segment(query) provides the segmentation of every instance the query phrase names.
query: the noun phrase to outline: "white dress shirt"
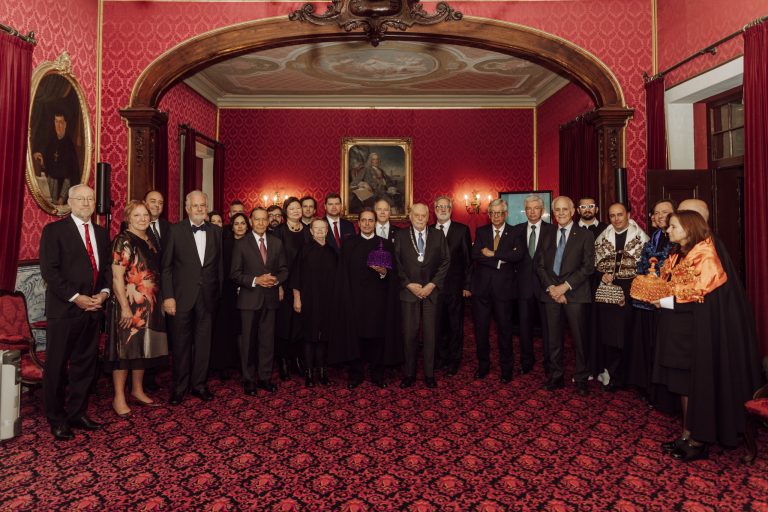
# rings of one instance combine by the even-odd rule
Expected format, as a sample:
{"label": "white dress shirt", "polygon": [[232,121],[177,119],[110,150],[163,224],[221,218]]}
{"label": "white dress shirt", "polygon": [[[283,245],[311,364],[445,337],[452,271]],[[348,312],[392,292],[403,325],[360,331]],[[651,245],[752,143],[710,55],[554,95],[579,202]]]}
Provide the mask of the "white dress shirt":
{"label": "white dress shirt", "polygon": [[532,226],[536,226],[535,232],[535,236],[534,251],[536,250],[540,237],[542,222],[541,218],[537,223],[533,224],[529,222],[527,223],[526,240],[525,238],[526,245],[529,249],[528,244],[532,230]]}
{"label": "white dress shirt", "polygon": [[[201,266],[204,264],[205,255],[206,239],[207,234],[205,230],[199,230],[193,233],[198,254],[200,260]],[[190,226],[197,227],[191,221],[190,222]],[[200,224],[201,226],[204,222]]]}
{"label": "white dress shirt", "polygon": [[[89,237],[91,241],[95,260],[97,268],[101,269],[99,262],[99,251],[92,220],[87,223],[89,231]],[[78,229],[78,232],[85,248],[87,249],[84,226],[85,222],[73,215],[70,216],[74,221]],[[110,295],[110,291],[109,288],[105,288],[99,291]],[[68,300],[72,302],[81,294],[77,293]]]}
{"label": "white dress shirt", "polygon": [[451,219],[448,219],[444,224],[440,224],[439,221],[436,225],[437,230],[442,230],[443,233],[446,238],[451,224]]}
{"label": "white dress shirt", "polygon": [[376,235],[377,235],[383,238],[388,239],[389,238],[390,230],[390,223],[388,220],[388,222],[384,224],[376,223]]}
{"label": "white dress shirt", "polygon": [[[496,227],[491,224],[492,234],[493,239],[495,239],[498,230],[498,234],[500,241],[503,234],[506,224],[505,222],[501,227],[497,229]],[[499,260],[497,264],[497,269],[501,269],[502,264],[508,263],[507,262],[500,259]]]}

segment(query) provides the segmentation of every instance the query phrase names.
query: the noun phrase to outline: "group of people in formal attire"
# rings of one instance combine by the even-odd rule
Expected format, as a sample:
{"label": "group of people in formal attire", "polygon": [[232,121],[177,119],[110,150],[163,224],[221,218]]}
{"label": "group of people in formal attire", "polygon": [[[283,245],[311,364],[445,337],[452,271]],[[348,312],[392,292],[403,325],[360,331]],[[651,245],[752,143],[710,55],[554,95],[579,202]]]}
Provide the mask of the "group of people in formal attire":
{"label": "group of people in formal attire", "polygon": [[[544,201],[534,194],[525,199],[526,222],[511,226],[505,200],[493,199],[488,208],[489,224],[477,228],[473,244],[469,227],[452,219],[452,198],[440,195],[434,202],[435,223],[429,224],[430,208],[421,202],[410,207],[408,226],[397,227],[390,220],[392,206],[386,196],[360,211],[356,226],[344,217],[340,194],[327,194],[321,218],[314,197],[287,198],[281,208],[256,207],[247,214],[241,201],[232,202],[227,225],[219,212],[209,211],[207,197],[201,190],[188,193],[185,203],[187,218],[173,225],[162,219],[163,197],[157,190],[125,205],[123,230],[110,242],[107,231],[91,221],[96,198],[91,188],[80,184],[69,191],[70,216],[44,227],[40,251],[41,270],[47,286],[48,350],[44,380],[46,413],[55,439],[72,439],[74,429],[96,430],[102,425],[86,415],[88,391],[97,372],[98,341],[103,309],[107,310],[105,359],[112,373],[115,413],[122,418],[132,414],[131,406],[159,406],[144,389],[155,389],[154,371],[173,361],[169,404],[179,405],[188,393],[204,402],[216,399],[206,383],[212,371],[226,378],[239,371],[245,395],[278,390],[272,376],[275,365],[282,380],[299,371],[307,387],[332,385],[328,368],[345,366],[350,390],[369,380],[385,388],[388,368],[401,367],[400,388],[414,387],[420,366],[426,388],[437,388],[436,369],[454,377],[462,364],[465,300],[471,299],[477,362],[474,379],[484,379],[491,371],[490,324],[496,323],[499,379],[508,384],[516,375],[513,345],[515,317],[519,328],[519,374],[529,374],[535,366],[534,329],[540,324],[547,392],[565,387],[565,327],[570,333],[576,366],[571,377],[578,395],[589,395],[589,380],[597,379],[608,392],[629,386],[637,387],[654,407],[665,396],[679,395],[683,421],[682,436],[661,446],[676,459],[688,461],[706,457],[708,443],[735,444],[746,423],[738,400],[747,399],[760,382],[753,321],[738,275],[725,250],[708,228],[706,204],[695,200],[677,206],[668,199],[654,205],[650,237],[633,221],[628,206],[617,202],[608,208],[609,225],[598,222],[596,201],[559,196],[552,201],[552,223],[544,221]],[[646,302],[632,298],[631,285],[638,276],[651,275],[664,282],[665,296]]]}

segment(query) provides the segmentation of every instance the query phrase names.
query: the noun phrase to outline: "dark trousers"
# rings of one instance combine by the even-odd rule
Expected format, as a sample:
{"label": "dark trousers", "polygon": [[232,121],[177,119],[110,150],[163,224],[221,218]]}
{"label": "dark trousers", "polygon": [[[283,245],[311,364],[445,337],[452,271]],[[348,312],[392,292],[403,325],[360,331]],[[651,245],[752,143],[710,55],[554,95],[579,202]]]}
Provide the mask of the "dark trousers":
{"label": "dark trousers", "polygon": [[328,341],[318,341],[310,342],[304,341],[304,359],[305,365],[308,370],[313,370],[319,368],[324,368],[326,365],[326,360]]}
{"label": "dark trousers", "polygon": [[384,374],[384,368],[382,363],[384,347],[384,338],[361,338],[358,340],[359,348],[360,358],[352,362],[349,366],[348,372],[350,380],[364,380],[366,362],[368,365],[371,379],[375,381],[382,381]]}
{"label": "dark trousers", "polygon": [[550,373],[550,380],[554,381],[563,379],[564,375],[563,362],[563,348],[564,320],[568,323],[572,334],[575,354],[576,366],[574,378],[577,382],[586,382],[590,374],[586,361],[584,346],[585,328],[586,330],[585,304],[574,303],[566,304],[561,304],[546,302],[544,305],[547,327]]}
{"label": "dark trousers", "polygon": [[517,303],[518,307],[519,325],[520,349],[521,367],[524,369],[532,368],[535,363],[535,359],[533,341],[533,327],[535,323],[535,317],[539,318],[542,329],[543,351],[543,365],[546,371],[549,367],[548,353],[549,353],[544,306],[542,302],[532,295],[531,297],[524,299],[518,299]]}
{"label": "dark trousers", "polygon": [[606,362],[605,367],[608,371],[611,385],[623,386],[626,379],[626,372],[624,366],[623,350],[621,348],[610,346],[604,346],[605,353],[606,357],[605,362]]}
{"label": "dark trousers", "polygon": [[405,361],[404,372],[404,377],[416,377],[416,361],[418,345],[416,340],[420,323],[422,328],[424,372],[425,379],[433,377],[434,371],[435,337],[436,337],[438,304],[434,303],[429,300],[422,300],[414,302],[401,301],[404,338]]}
{"label": "dark trousers", "polygon": [[240,338],[240,352],[242,368],[242,375],[244,383],[254,383],[256,379],[264,381],[270,380],[271,376],[274,356],[275,328],[275,310],[264,307],[258,310],[241,310],[242,334]]}
{"label": "dark trousers", "polygon": [[172,344],[173,348],[173,394],[182,395],[190,389],[199,391],[205,389],[211,348],[212,322],[213,312],[207,309],[202,297],[200,293],[191,311],[177,312],[172,322],[173,328]]}
{"label": "dark trousers", "polygon": [[43,382],[45,410],[48,421],[53,425],[62,424],[81,415],[86,413],[89,391],[96,374],[98,347],[98,340],[100,321],[102,317],[100,313],[83,313],[69,318],[49,319],[47,325],[47,350]]}
{"label": "dark trousers", "polygon": [[464,303],[461,290],[457,291],[448,291],[441,294],[439,304],[437,344],[436,350],[438,361],[445,364],[459,365],[462,357],[464,334]]}
{"label": "dark trousers", "polygon": [[490,367],[490,343],[489,338],[491,318],[496,321],[500,361],[500,369],[503,375],[511,375],[513,370],[513,345],[512,322],[512,312],[514,305],[514,301],[509,301],[496,300],[491,297],[484,297],[474,296],[472,300],[473,306],[473,315],[475,326],[476,348],[479,371],[487,371]]}

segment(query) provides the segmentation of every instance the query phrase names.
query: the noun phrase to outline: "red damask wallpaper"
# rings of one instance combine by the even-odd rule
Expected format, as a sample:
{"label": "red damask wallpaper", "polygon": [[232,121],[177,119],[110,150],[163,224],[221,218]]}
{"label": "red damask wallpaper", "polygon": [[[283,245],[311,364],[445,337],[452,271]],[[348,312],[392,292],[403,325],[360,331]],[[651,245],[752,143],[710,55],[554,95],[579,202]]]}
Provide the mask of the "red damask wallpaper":
{"label": "red damask wallpaper", "polygon": [[432,204],[436,195],[447,194],[455,198],[454,218],[471,225],[487,223],[487,216],[469,216],[463,208],[463,196],[476,189],[484,196],[510,190],[529,190],[532,186],[532,150],[533,122],[532,109],[436,110],[223,110],[220,114],[220,139],[226,146],[225,203],[241,198],[248,208],[256,206],[262,194],[311,195],[321,202],[327,193],[340,191],[341,137],[410,137],[413,141],[414,201]]}
{"label": "red damask wallpaper", "polygon": [[216,107],[185,84],[182,83],[172,88],[162,99],[160,103],[160,109],[168,114],[168,166],[169,172],[168,189],[168,196],[165,201],[165,209],[168,220],[173,222],[179,220],[179,151],[178,128],[179,124],[186,124],[210,138],[215,139],[216,123]]}
{"label": "red damask wallpaper", "polygon": [[[658,28],[659,62],[660,70],[665,69],[736,31],[755,19],[768,14],[768,2],[764,0],[739,0],[735,2],[725,2],[721,0],[676,0],[674,1],[658,1]],[[743,36],[738,36],[732,40],[719,47],[716,55],[703,55],[668,75],[666,84],[668,88],[743,54]]]}
{"label": "red damask wallpaper", "polygon": [[579,87],[574,84],[569,84],[539,106],[537,110],[537,147],[538,169],[538,190],[553,190],[555,197],[559,192],[559,126],[572,120],[579,115],[594,109],[594,103],[588,95]]}
{"label": "red damask wallpaper", "polygon": [[[94,108],[96,100],[96,63],[97,3],[92,0],[67,0],[63,1],[49,0],[0,0],[0,21],[13,27],[25,34],[31,31],[35,32],[38,43],[33,54],[33,65],[37,67],[41,62],[54,60],[64,51],[68,52],[73,64],[73,71],[84,90],[91,115],[92,130],[95,130],[94,122],[95,116]],[[58,218],[49,215],[38,207],[25,184],[24,191],[24,228],[22,229],[19,259],[33,259],[38,257],[40,234],[44,225]],[[91,181],[95,166],[91,166]]]}

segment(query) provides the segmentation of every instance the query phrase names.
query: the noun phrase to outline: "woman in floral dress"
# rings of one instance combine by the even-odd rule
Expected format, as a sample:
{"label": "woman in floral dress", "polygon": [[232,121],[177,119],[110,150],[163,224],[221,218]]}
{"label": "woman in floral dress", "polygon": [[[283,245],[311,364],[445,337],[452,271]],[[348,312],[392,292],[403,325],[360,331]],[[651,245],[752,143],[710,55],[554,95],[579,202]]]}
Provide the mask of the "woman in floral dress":
{"label": "woman in floral dress", "polygon": [[131,410],[127,403],[125,391],[128,371],[132,372],[131,395],[138,405],[155,406],[159,404],[146,395],[142,386],[144,369],[164,365],[168,350],[164,317],[161,306],[159,254],[147,234],[150,218],[149,210],[143,201],[134,200],[129,202],[125,209],[124,219],[128,227],[113,240],[112,259],[113,287],[107,354],[107,358],[112,364],[115,395],[113,401],[113,408],[119,417],[130,416]]}

